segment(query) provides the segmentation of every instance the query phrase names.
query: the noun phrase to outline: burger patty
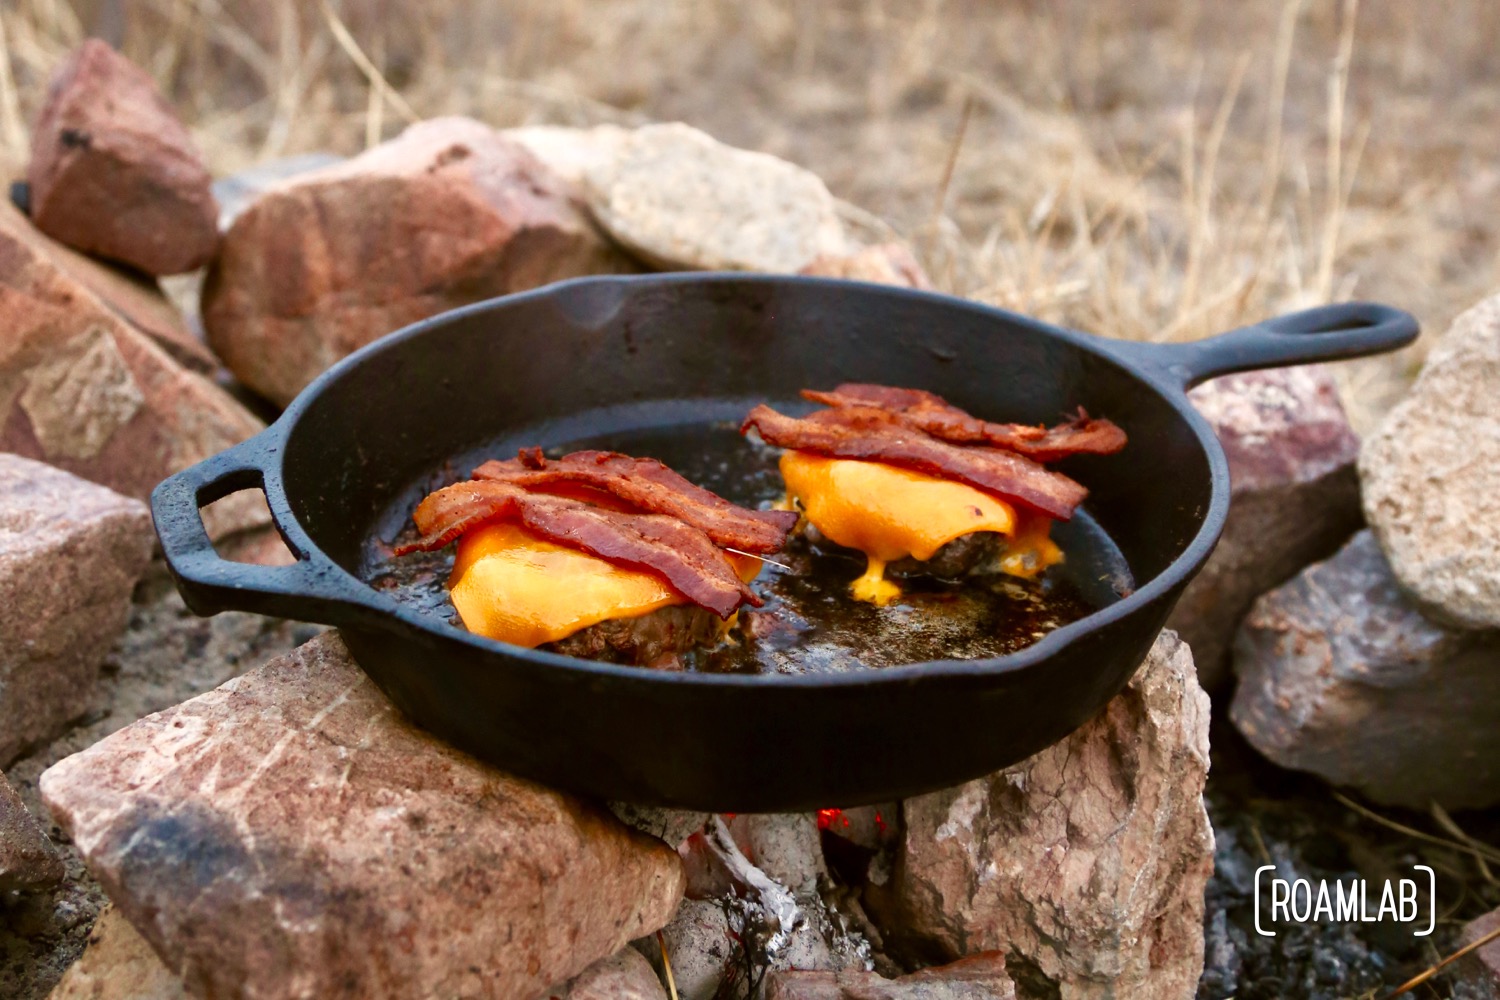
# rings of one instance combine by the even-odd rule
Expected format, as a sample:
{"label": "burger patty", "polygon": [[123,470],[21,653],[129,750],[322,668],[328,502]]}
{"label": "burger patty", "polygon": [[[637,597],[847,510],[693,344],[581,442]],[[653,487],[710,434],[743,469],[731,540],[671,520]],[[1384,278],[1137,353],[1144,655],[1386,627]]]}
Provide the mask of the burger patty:
{"label": "burger patty", "polygon": [[[1003,553],[1007,541],[1003,535],[988,530],[963,535],[945,544],[926,561],[909,557],[890,563],[886,571],[895,577],[928,576],[950,579],[960,578],[993,561]],[[806,521],[803,533],[808,542],[817,546],[834,545],[813,525]]]}
{"label": "burger patty", "polygon": [[609,619],[584,628],[562,639],[538,648],[565,655],[614,663],[675,669],[676,657],[692,649],[713,645],[719,640],[722,622],[714,613],[703,607],[683,604],[665,607],[640,616]]}
{"label": "burger patty", "polygon": [[994,560],[1005,550],[1005,536],[993,531],[981,531],[963,535],[945,544],[926,561],[908,557],[892,563],[888,566],[888,572],[896,577],[921,575],[952,579],[964,576]]}

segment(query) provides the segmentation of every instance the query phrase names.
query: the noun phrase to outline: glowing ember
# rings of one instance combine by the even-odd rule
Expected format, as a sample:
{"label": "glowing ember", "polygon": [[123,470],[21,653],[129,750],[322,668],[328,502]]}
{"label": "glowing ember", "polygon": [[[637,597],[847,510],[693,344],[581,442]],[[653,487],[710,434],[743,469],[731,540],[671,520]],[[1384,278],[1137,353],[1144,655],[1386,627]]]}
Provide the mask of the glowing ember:
{"label": "glowing ember", "polygon": [[837,808],[820,809],[817,814],[817,822],[819,830],[826,830],[839,825],[846,827],[850,825],[842,810]]}

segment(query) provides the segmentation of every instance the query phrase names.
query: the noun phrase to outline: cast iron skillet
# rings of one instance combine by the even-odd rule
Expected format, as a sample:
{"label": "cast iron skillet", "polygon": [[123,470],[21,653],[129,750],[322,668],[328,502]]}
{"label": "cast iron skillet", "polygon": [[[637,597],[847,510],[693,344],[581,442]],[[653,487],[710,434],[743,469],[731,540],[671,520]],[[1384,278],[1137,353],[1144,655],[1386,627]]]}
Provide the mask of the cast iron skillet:
{"label": "cast iron skillet", "polygon": [[[1151,345],[1098,338],[944,295],[828,279],[714,274],[582,278],[452,311],[383,338],[324,373],[264,432],[161,483],[151,501],[165,556],[188,606],[203,616],[231,608],[339,626],[357,662],[409,718],[474,754],[551,786],[612,799],[715,811],[790,811],[885,801],[955,784],[1009,765],[1060,739],[1097,712],[1139,666],[1187,581],[1201,568],[1221,532],[1229,501],[1226,459],[1210,428],[1188,403],[1185,389],[1222,373],[1385,352],[1411,342],[1419,330],[1411,315],[1380,305],[1355,303],[1311,309],[1191,344]],[[1064,468],[1092,490],[1085,510],[1125,556],[1137,585],[1132,593],[1016,653],[991,660],[949,660],[835,675],[765,676],[655,672],[522,649],[479,637],[395,601],[355,577],[367,542],[378,533],[389,539],[392,509],[404,513],[446,463],[458,479],[472,457],[535,443],[554,445],[633,428],[738,419],[757,401],[794,408],[799,389],[861,381],[926,388],[987,419],[1049,423],[1080,406],[1120,423],[1131,442],[1120,456],[1071,458]],[[215,554],[198,508],[239,490],[263,488],[279,531],[300,562],[275,569],[225,561]]]}

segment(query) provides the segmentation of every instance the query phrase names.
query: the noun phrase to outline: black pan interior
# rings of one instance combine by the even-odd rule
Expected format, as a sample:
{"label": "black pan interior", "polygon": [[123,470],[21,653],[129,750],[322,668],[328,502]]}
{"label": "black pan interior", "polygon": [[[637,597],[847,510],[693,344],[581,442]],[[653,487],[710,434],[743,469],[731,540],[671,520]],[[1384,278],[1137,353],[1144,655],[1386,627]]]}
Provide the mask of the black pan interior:
{"label": "black pan interior", "polygon": [[734,497],[748,480],[730,470],[722,486],[712,481],[721,447],[701,444],[725,433],[757,401],[798,410],[797,390],[852,380],[925,387],[989,419],[1052,423],[1083,406],[1124,426],[1132,441],[1122,456],[1073,458],[1061,467],[1092,490],[1083,513],[1057,535],[1070,558],[1068,572],[1098,605],[1164,571],[1193,539],[1209,507],[1210,479],[1207,459],[1194,433],[1166,399],[1113,359],[1023,318],[936,297],[860,285],[784,280],[723,278],[580,283],[480,307],[396,337],[314,395],[286,444],[284,478],[293,510],[313,541],[349,572],[368,576],[368,562],[399,529],[421,492],[465,475],[479,461],[524,445],[602,444],[654,455]]}

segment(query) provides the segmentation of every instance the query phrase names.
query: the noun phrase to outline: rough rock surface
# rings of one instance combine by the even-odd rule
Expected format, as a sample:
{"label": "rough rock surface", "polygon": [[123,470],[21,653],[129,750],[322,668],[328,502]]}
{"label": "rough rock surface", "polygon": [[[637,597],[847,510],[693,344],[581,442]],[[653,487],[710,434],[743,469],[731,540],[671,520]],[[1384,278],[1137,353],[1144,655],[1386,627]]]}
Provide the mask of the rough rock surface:
{"label": "rough rock surface", "polygon": [[610,811],[623,822],[636,829],[656,837],[675,848],[695,832],[701,829],[709,818],[709,814],[656,807],[651,807],[621,802],[611,802],[609,806]]}
{"label": "rough rock surface", "polygon": [[[290,650],[321,632],[321,628],[232,611],[202,619],[187,611],[162,562],[154,562],[136,590],[128,628],[105,658],[95,702],[83,721],[59,739],[16,761],[6,774],[33,816],[48,817],[37,786],[40,774],[58,760],[89,747],[139,718],[182,702],[215,687],[244,670]],[[0,923],[0,996],[10,1000],[42,1000],[85,949],[93,922],[108,900],[71,843],[54,828],[53,838],[67,871],[65,882],[48,892],[13,897],[4,905]]]}
{"label": "rough rock surface", "polygon": [[1500,628],[1500,469],[1500,297],[1496,295],[1462,314],[1432,350],[1410,392],[1390,413],[1364,444],[1359,464],[1366,518],[1378,537],[1396,576],[1429,613],[1468,628]]}
{"label": "rough rock surface", "polygon": [[[57,264],[28,231],[30,226],[10,205],[0,203],[0,450],[36,458],[141,500],[165,477],[255,434],[263,425],[215,384],[184,368]],[[265,525],[268,517],[257,495],[246,493],[219,508],[207,525],[214,538]]]}
{"label": "rough rock surface", "polygon": [[575,799],[496,772],[408,725],[356,666],[335,633],[327,633],[293,652],[196,699],[142,720],[48,770],[41,779],[43,797],[113,900],[194,994],[250,997],[533,996],[667,922],[682,894],[683,872],[676,852]]}
{"label": "rough rock surface", "polygon": [[543,994],[544,1000],[667,1000],[667,994],[651,965],[634,949],[627,947],[614,955],[596,962],[570,981]]}
{"label": "rough rock surface", "polygon": [[1203,686],[1212,691],[1228,676],[1229,649],[1237,626],[1257,596],[1279,584],[1311,562],[1328,556],[1362,524],[1355,464],[1360,445],[1344,414],[1334,381],[1321,365],[1236,374],[1218,379],[1192,390],[1189,398],[1213,426],[1225,450],[1231,476],[1231,507],[1221,540],[1202,572],[1190,583],[1168,623],[1191,646]]}
{"label": "rough rock surface", "polygon": [[7,235],[26,243],[30,250],[44,258],[90,291],[117,316],[151,339],[183,366],[201,373],[211,373],[218,369],[218,361],[200,338],[192,333],[178,308],[168,299],[159,283],[153,278],[85,255],[46,235],[7,204],[0,212],[0,228]]}
{"label": "rough rock surface", "polygon": [[[1500,995],[1500,937],[1481,946],[1461,959],[1457,971],[1460,982],[1467,989],[1461,994],[1455,989],[1455,996],[1463,996],[1477,1000],[1492,1000]],[[1460,938],[1460,945],[1466,946],[1500,930],[1500,910],[1495,910],[1471,921],[1465,925]]]}
{"label": "rough rock surface", "polygon": [[519,127],[503,130],[502,134],[522,144],[556,174],[580,191],[585,187],[588,175],[593,172],[609,169],[620,153],[631,131],[618,125],[604,124],[588,128],[543,125]]}
{"label": "rough rock surface", "polygon": [[623,137],[614,156],[603,157],[586,170],[587,198],[597,221],[621,244],[649,264],[665,270],[737,270],[794,273],[822,255],[845,253],[845,237],[832,195],[817,175],[771,155],[732,148],[683,123],[644,126]]}
{"label": "rough rock surface", "polygon": [[817,257],[798,272],[803,275],[828,277],[909,287],[917,289],[932,289],[930,280],[907,246],[901,243],[883,243],[845,254],[827,254]]}
{"label": "rough rock surface", "polygon": [[1194,996],[1203,963],[1204,886],[1212,868],[1213,836],[1201,798],[1208,765],[1209,701],[1199,685],[1189,649],[1170,632],[1163,632],[1128,687],[1093,720],[1060,743],[1011,768],[963,785],[903,802],[904,839],[897,856],[892,898],[874,914],[888,944],[905,942],[925,955],[951,959],[985,950],[1002,950],[1017,982],[1039,980],[1062,999],[1089,998],[1184,1000]]}
{"label": "rough rock surface", "polygon": [[33,133],[33,151],[28,173],[31,215],[39,229],[77,249],[124,263],[157,276],[187,272],[208,263],[218,242],[217,208],[210,190],[211,178],[188,133],[146,73],[99,39],[86,40],[54,75]]}
{"label": "rough rock surface", "polygon": [[61,881],[65,874],[62,861],[35,818],[29,812],[4,775],[0,773],[0,895],[14,891],[29,891],[48,887]]}
{"label": "rough rock surface", "polygon": [[1017,1000],[1015,985],[1007,972],[1003,954],[996,950],[970,956],[943,966],[934,967],[894,979],[887,979],[874,972],[847,970],[839,972],[788,971],[770,973],[766,980],[765,1000]]}
{"label": "rough rock surface", "polygon": [[69,969],[49,996],[49,1000],[189,1000],[180,979],[171,972],[125,917],[112,907],[107,907],[99,916],[89,936],[87,948],[76,964]]}
{"label": "rough rock surface", "polygon": [[153,539],[149,511],[142,503],[44,464],[0,452],[0,766],[8,765],[23,750],[55,736],[90,707],[101,660],[127,623],[132,590],[150,560]]}
{"label": "rough rock surface", "polygon": [[[728,910],[720,899],[684,899],[661,934],[671,964],[679,1000],[714,1000],[726,982],[733,978],[735,961],[744,953],[737,945]],[[635,947],[659,974],[663,974],[660,944],[653,936],[636,942]]]}
{"label": "rough rock surface", "polygon": [[1235,645],[1235,670],[1240,679],[1229,714],[1237,727],[1261,753],[1284,767],[1314,772],[1336,784],[1353,786],[1379,802],[1425,809],[1434,800],[1448,808],[1480,807],[1500,800],[1500,631],[1474,632],[1450,628],[1427,619],[1401,590],[1371,531],[1361,531],[1331,559],[1315,565],[1259,600],[1244,622]]}
{"label": "rough rock surface", "polygon": [[227,234],[203,290],[203,318],[212,347],[242,382],[280,405],[288,402],[321,371],[361,346],[408,324],[453,307],[579,275],[629,269],[621,254],[606,243],[570,198],[566,184],[519,144],[471,118],[444,118],[414,124],[400,136],[347,161],[295,177],[264,192],[240,214]]}

